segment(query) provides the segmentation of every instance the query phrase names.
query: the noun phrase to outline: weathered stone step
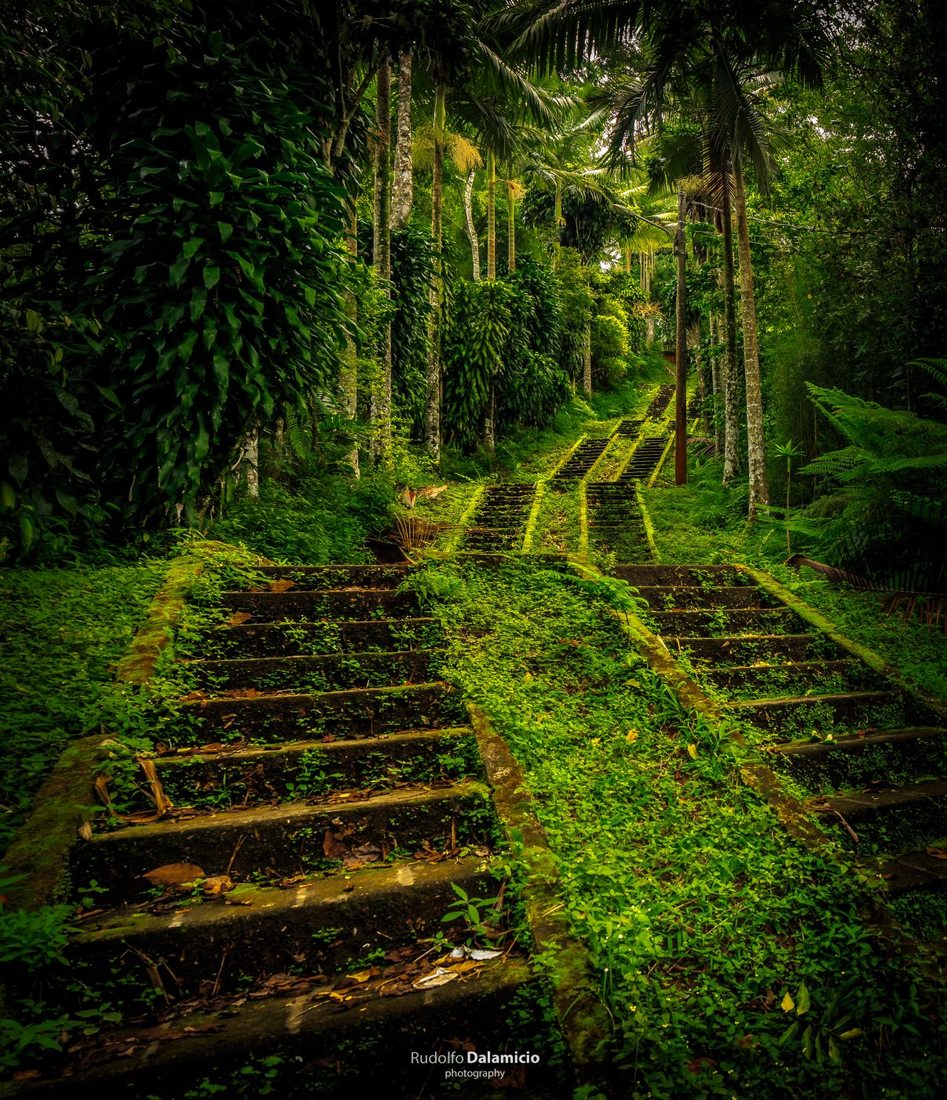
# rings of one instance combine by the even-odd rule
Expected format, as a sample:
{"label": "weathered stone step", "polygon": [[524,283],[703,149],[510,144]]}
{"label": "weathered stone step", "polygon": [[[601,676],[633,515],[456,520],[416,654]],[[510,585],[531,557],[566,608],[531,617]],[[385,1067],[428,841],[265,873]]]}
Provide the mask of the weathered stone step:
{"label": "weathered stone step", "polygon": [[726,637],[743,633],[758,634],[766,632],[797,632],[803,621],[796,613],[787,608],[720,609],[714,611],[696,610],[648,611],[648,616],[654,623],[658,632],[669,637],[689,636],[695,634],[705,633],[713,636]]}
{"label": "weathered stone step", "polygon": [[207,639],[204,652],[222,656],[262,657],[279,654],[309,654],[348,653],[429,648],[444,641],[440,627],[435,618],[421,616],[402,619],[345,620],[336,622],[243,623],[214,630]]}
{"label": "weathered stone step", "polygon": [[[251,1000],[217,1009],[198,1009],[154,1027],[105,1031],[91,1040],[86,1067],[65,1078],[17,1083],[2,1099],[79,1100],[101,1095],[181,1097],[194,1094],[204,1081],[224,1081],[247,1065],[252,1052],[272,1057],[278,1068],[276,1096],[338,1100],[356,1095],[413,1096],[426,1092],[432,1076],[432,1065],[412,1063],[412,1052],[428,1054],[445,1046],[457,1053],[461,1070],[467,1063],[466,1049],[500,1052],[525,1048],[525,1042],[511,1033],[509,1019],[515,1005],[536,1005],[542,993],[525,960],[505,956],[460,979],[438,987],[415,990],[402,996],[386,996],[384,976],[360,985],[346,1002],[319,991]],[[547,1055],[540,1066],[527,1066],[528,1080],[540,1086],[535,1096],[565,1095],[562,1091],[544,1092],[542,1082],[549,1076]],[[538,1007],[517,1020],[526,1036],[541,1029]],[[100,1049],[107,1039],[111,1053],[92,1054],[91,1043]],[[353,1052],[347,1061],[338,1057],[341,1051]],[[437,1066],[437,1081],[442,1079],[443,1066]]]}
{"label": "weathered stone step", "polygon": [[651,565],[622,565],[614,567],[611,574],[635,586],[678,585],[708,587],[719,585],[731,586],[750,583],[745,575],[727,565]]}
{"label": "weathered stone step", "polygon": [[[794,721],[805,723],[813,721],[806,713],[814,708],[831,712],[833,722],[849,724],[856,727],[870,727],[876,725],[880,708],[895,708],[902,721],[908,704],[907,697],[895,690],[875,690],[821,695],[792,696],[777,698],[731,701],[726,709],[735,716],[746,719],[763,728],[770,728]],[[894,721],[885,725],[896,725]]]}
{"label": "weathered stone step", "polygon": [[835,690],[857,691],[886,688],[890,685],[880,675],[863,662],[853,659],[789,662],[760,662],[748,665],[734,665],[719,667],[705,666],[700,671],[700,678],[719,687],[747,694],[772,694],[776,689],[782,694],[797,694],[815,688],[829,680]]}
{"label": "weathered stone step", "polygon": [[407,562],[403,564],[340,566],[269,566],[255,569],[254,573],[262,574],[270,581],[293,581],[296,589],[310,589],[319,590],[353,588],[366,589],[397,588],[415,567]]}
{"label": "weathered stone step", "polygon": [[841,815],[850,821],[896,809],[911,807],[947,799],[947,779],[942,778],[923,781],[918,783],[888,788],[823,796],[807,804],[814,812]]}
{"label": "weathered stone step", "polygon": [[205,735],[226,731],[231,739],[261,738],[267,740],[289,740],[310,739],[329,733],[338,736],[372,736],[400,729],[451,724],[464,717],[461,695],[440,681],[413,685],[301,694],[290,693],[255,696],[217,697],[180,704],[180,713]]}
{"label": "weathered stone step", "polygon": [[197,676],[198,686],[219,689],[253,687],[262,691],[285,690],[319,691],[430,680],[433,668],[442,658],[443,650],[417,649],[413,650],[351,654],[298,655],[278,657],[214,659],[193,662],[188,669]]}
{"label": "weathered stone step", "polygon": [[70,941],[69,959],[105,973],[117,954],[130,948],[125,973],[139,967],[142,987],[150,983],[143,959],[159,960],[164,985],[176,999],[193,995],[201,981],[216,982],[219,992],[227,992],[250,977],[291,972],[334,974],[381,944],[387,950],[414,943],[445,928],[440,918],[456,898],[452,883],[472,897],[493,897],[498,887],[486,859],[475,856],[445,859],[440,862],[402,861],[280,887],[241,884],[215,901],[188,903],[182,899],[181,907],[169,913],[152,914],[138,907],[121,907],[83,924],[80,933]]}
{"label": "weathered stone step", "polygon": [[474,736],[468,727],[453,727],[439,730],[414,730],[352,740],[312,741],[189,755],[168,755],[155,758],[155,765],[167,796],[179,807],[214,802],[220,809],[290,797],[305,798],[324,795],[332,790],[389,788],[396,783],[415,783],[464,778],[480,774]]}
{"label": "weathered stone step", "polygon": [[413,592],[400,592],[389,589],[363,589],[348,588],[333,590],[308,590],[223,592],[220,604],[229,611],[248,613],[258,622],[280,622],[297,618],[314,619],[348,619],[361,620],[377,616],[387,618],[416,615],[418,608],[417,598]]}
{"label": "weathered stone step", "polygon": [[385,853],[398,848],[413,852],[428,842],[436,851],[450,843],[452,831],[461,845],[483,840],[490,831],[491,812],[488,790],[478,782],[464,782],[434,789],[401,789],[350,802],[291,803],[220,812],[99,833],[72,850],[72,881],[80,885],[95,880],[111,899],[131,899],[147,891],[148,885],[140,876],[166,864],[195,863],[210,876],[227,873],[237,881],[260,871],[272,878],[312,873],[340,865],[343,857],[368,844]]}
{"label": "weathered stone step", "polygon": [[811,790],[821,791],[867,785],[897,775],[905,779],[919,779],[925,776],[947,774],[947,729],[929,726],[913,726],[837,737],[829,741],[800,741],[770,746],[775,766],[788,771]]}
{"label": "weathered stone step", "polygon": [[885,881],[885,891],[891,895],[897,895],[912,890],[923,890],[943,888],[947,883],[947,848],[942,844],[939,850],[945,854],[938,855],[926,849],[908,852],[892,858],[872,861],[862,861],[865,868],[879,874]]}
{"label": "weathered stone step", "polygon": [[780,606],[766,593],[760,589],[746,585],[720,585],[705,587],[693,585],[638,585],[639,595],[646,599],[651,607],[657,610],[678,610],[712,608],[749,609]]}
{"label": "weathered stone step", "polygon": [[[668,641],[674,651],[687,652],[693,659],[703,662],[744,662],[749,660],[781,657],[791,660],[804,660],[824,656],[828,659],[845,653],[842,649],[821,635],[805,634],[745,634],[747,635],[715,638],[700,636],[678,636]],[[701,673],[706,666],[701,665]]]}

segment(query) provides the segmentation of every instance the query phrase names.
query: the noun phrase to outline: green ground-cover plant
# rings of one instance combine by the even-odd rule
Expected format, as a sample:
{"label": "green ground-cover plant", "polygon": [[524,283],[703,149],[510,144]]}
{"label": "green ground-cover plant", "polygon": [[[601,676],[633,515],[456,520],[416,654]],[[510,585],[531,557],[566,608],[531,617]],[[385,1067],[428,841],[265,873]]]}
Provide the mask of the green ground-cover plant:
{"label": "green ground-cover plant", "polygon": [[[584,590],[559,572],[512,564],[502,569],[466,570],[463,597],[444,604],[438,612],[454,644],[447,674],[486,709],[524,767],[527,787],[560,864],[565,905],[574,929],[593,952],[602,993],[615,1018],[615,1060],[635,1078],[634,1095],[679,1096],[777,1095],[786,1089],[805,1096],[937,1094],[937,1073],[916,1055],[917,1044],[935,1042],[945,1023],[934,1007],[934,990],[884,950],[858,917],[860,888],[837,863],[801,848],[785,834],[769,808],[738,781],[733,744],[713,726],[688,714],[630,647],[613,616],[613,592]],[[812,1016],[790,1037],[782,999],[806,983]],[[814,1046],[817,1028],[824,1030],[821,1059]]]}

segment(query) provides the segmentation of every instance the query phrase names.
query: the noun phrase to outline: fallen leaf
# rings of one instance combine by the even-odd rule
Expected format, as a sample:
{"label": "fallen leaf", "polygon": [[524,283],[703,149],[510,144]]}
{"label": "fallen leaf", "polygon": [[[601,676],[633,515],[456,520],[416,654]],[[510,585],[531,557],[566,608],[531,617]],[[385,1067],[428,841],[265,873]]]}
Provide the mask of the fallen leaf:
{"label": "fallen leaf", "polygon": [[78,834],[82,840],[91,840],[93,834],[92,823],[86,819],[79,828]]}
{"label": "fallen leaf", "polygon": [[199,866],[192,863],[173,863],[161,866],[140,876],[146,879],[153,885],[175,885],[204,878],[206,872]]}
{"label": "fallen leaf", "polygon": [[947,859],[947,849],[943,848],[929,847],[925,849],[926,854],[937,859]]}
{"label": "fallen leaf", "polygon": [[419,978],[412,983],[413,988],[418,989],[423,989],[439,987],[457,979],[460,975],[454,970],[448,969],[438,966],[435,970]]}
{"label": "fallen leaf", "polygon": [[780,1006],[784,1012],[791,1012],[795,1006],[795,1003],[791,995],[787,992],[780,1003]]}
{"label": "fallen leaf", "polygon": [[274,592],[284,592],[295,586],[295,582],[290,579],[282,579],[269,583],[269,589]]}
{"label": "fallen leaf", "polygon": [[192,691],[181,697],[180,701],[185,703],[202,701],[208,697],[208,693],[204,690],[198,689]]}
{"label": "fallen leaf", "polygon": [[687,744],[687,751],[690,757],[696,761],[698,753],[697,745],[693,743]]}
{"label": "fallen leaf", "polygon": [[212,896],[219,896],[233,889],[235,884],[227,874],[207,877],[201,884],[202,891],[205,895]]}
{"label": "fallen leaf", "polygon": [[444,484],[439,486],[430,486],[424,487],[417,491],[417,496],[422,498],[433,499],[440,495],[448,489],[448,485]]}
{"label": "fallen leaf", "polygon": [[227,626],[237,626],[242,624],[252,618],[251,613],[239,611],[233,614],[227,622]]}

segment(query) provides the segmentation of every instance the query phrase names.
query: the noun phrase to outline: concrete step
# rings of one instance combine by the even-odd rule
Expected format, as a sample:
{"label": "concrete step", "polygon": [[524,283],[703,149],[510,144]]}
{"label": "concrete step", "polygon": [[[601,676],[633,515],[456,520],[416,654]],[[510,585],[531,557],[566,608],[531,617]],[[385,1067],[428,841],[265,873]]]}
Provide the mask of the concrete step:
{"label": "concrete step", "polygon": [[798,633],[805,623],[796,613],[787,608],[763,608],[745,609],[688,610],[648,611],[648,618],[653,622],[657,632],[668,637],[688,636],[698,634],[719,637],[729,637],[743,633],[756,635],[775,632]]}
{"label": "concrete step", "polygon": [[947,884],[947,847],[941,845],[931,850],[925,849],[907,852],[891,858],[861,861],[863,868],[881,876],[885,881],[885,890],[892,897],[913,890],[932,890],[943,889]]}
{"label": "concrete step", "polygon": [[148,894],[149,885],[141,875],[168,864],[193,863],[210,876],[229,874],[236,882],[260,873],[269,880],[341,867],[344,859],[368,845],[385,855],[399,848],[411,853],[429,844],[436,852],[447,846],[481,843],[490,838],[492,815],[488,789],[471,781],[434,788],[404,788],[353,801],[294,802],[210,813],[98,833],[72,850],[72,882],[83,885],[95,879],[108,901],[132,900]]}
{"label": "concrete step", "polygon": [[214,983],[222,993],[244,986],[249,979],[275,973],[335,974],[375,949],[389,950],[411,944],[445,929],[441,919],[456,897],[453,883],[475,898],[495,897],[498,887],[485,857],[469,856],[432,862],[408,859],[321,878],[311,877],[284,887],[242,884],[214,899],[183,899],[169,911],[150,912],[137,906],[121,906],[85,922],[70,942],[69,961],[104,973],[117,956],[125,954],[127,970],[139,970],[141,987],[149,986],[148,962],[159,967],[163,987],[175,1001],[195,994],[202,983]]}
{"label": "concrete step", "polygon": [[821,694],[831,691],[856,691],[884,689],[890,686],[887,681],[867,665],[855,658],[819,661],[783,662],[760,661],[749,665],[734,665],[715,668],[709,665],[700,669],[701,680],[745,697],[768,695],[799,695],[815,689]]}
{"label": "concrete step", "polygon": [[827,659],[837,659],[846,652],[821,635],[801,633],[797,634],[752,634],[715,638],[700,636],[678,636],[667,641],[672,651],[690,654],[691,658],[702,663],[699,669],[713,669],[716,665],[702,662],[720,662],[739,664],[757,659],[808,660],[823,656]]}
{"label": "concrete step", "polygon": [[223,592],[220,605],[231,612],[240,612],[251,615],[254,622],[283,622],[296,619],[320,620],[325,619],[363,620],[373,618],[392,618],[416,615],[418,608],[417,598],[413,592],[400,592],[390,589],[347,588],[335,590],[239,591]]}
{"label": "concrete step", "polygon": [[613,575],[635,586],[674,585],[695,586],[706,588],[718,585],[732,586],[751,583],[746,576],[730,566],[722,565],[626,565],[616,566],[612,571]]}
{"label": "concrete step", "polygon": [[402,564],[339,566],[276,566],[260,567],[254,570],[273,582],[292,581],[295,589],[307,589],[320,590],[354,588],[363,589],[396,589],[415,567],[407,563]]}
{"label": "concrete step", "polygon": [[[542,996],[539,984],[522,958],[505,956],[442,986],[401,991],[404,984],[384,975],[336,991],[330,983],[299,980],[301,992],[288,996],[226,998],[209,1008],[201,1006],[153,1025],[100,1032],[74,1056],[81,1061],[69,1076],[15,1084],[3,1097],[79,1100],[108,1093],[131,1097],[195,1095],[205,1081],[239,1080],[244,1066],[261,1064],[250,1059],[267,1057],[276,1067],[274,1080],[264,1079],[275,1095],[290,1100],[316,1097],[334,1100],[356,1096],[415,1096],[427,1092],[432,1081],[441,1083],[452,1066],[420,1064],[411,1056],[439,1052],[455,1057],[459,1071],[468,1065],[468,1050],[476,1053],[527,1050],[528,1035],[542,1032],[541,1009],[531,1008]],[[525,1066],[532,1096],[549,1097],[572,1094],[567,1081],[550,1081],[549,1052],[544,1050],[538,1064]],[[469,1093],[469,1083],[459,1078],[457,1096],[482,1096],[482,1081]],[[521,1035],[511,1033],[510,1014],[518,1003]],[[47,1073],[56,1064],[46,1058]]]}
{"label": "concrete step", "polygon": [[774,766],[787,771],[811,790],[820,791],[865,786],[897,775],[906,779],[917,779],[947,773],[947,729],[931,726],[912,726],[837,737],[829,741],[798,741],[771,746]]}
{"label": "concrete step", "polygon": [[894,728],[905,723],[896,721],[910,713],[910,700],[897,690],[873,690],[830,694],[808,695],[731,701],[725,708],[731,715],[748,720],[758,726],[768,729],[777,729],[790,725],[826,724],[825,714],[829,714],[832,723],[853,729],[877,727]]}
{"label": "concrete step", "polygon": [[443,642],[443,638],[439,623],[432,617],[417,616],[408,618],[357,620],[312,623],[298,622],[270,623],[244,622],[212,631],[204,643],[201,654],[210,657],[263,657],[284,654],[311,655],[429,648]]}
{"label": "concrete step", "polygon": [[192,662],[188,668],[196,677],[198,686],[212,691],[252,687],[262,691],[321,691],[431,680],[444,654],[439,650],[418,649],[412,650],[350,654],[297,655],[280,657],[213,659]]}
{"label": "concrete step", "polygon": [[218,751],[169,754],[157,757],[154,763],[165,793],[177,807],[213,805],[222,809],[286,799],[321,797],[332,791],[384,790],[403,784],[442,782],[481,775],[475,740],[469,727],[453,727],[439,730],[405,730],[382,736],[350,740],[306,741],[262,747],[221,747]]}
{"label": "concrete step", "polygon": [[778,603],[764,591],[749,585],[720,585],[711,586],[681,585],[638,585],[640,596],[646,599],[653,610],[674,610],[718,608],[737,609],[751,609],[763,607],[781,607]]}
{"label": "concrete step", "polygon": [[178,712],[191,729],[207,740],[222,735],[234,740],[254,738],[270,741],[315,739],[329,733],[337,737],[374,736],[399,729],[448,725],[464,719],[464,710],[461,695],[442,681],[403,686],[390,686],[315,693],[220,696],[180,703]]}

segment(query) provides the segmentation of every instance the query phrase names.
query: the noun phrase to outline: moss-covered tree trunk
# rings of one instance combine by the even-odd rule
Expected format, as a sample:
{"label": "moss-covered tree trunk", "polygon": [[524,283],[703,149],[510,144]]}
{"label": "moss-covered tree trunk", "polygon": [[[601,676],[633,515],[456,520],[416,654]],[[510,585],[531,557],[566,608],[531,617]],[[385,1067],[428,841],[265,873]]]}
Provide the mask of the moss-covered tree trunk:
{"label": "moss-covered tree trunk", "polygon": [[723,243],[723,264],[721,276],[724,307],[723,319],[724,353],[722,369],[723,404],[724,408],[723,445],[724,460],[723,471],[723,485],[730,486],[740,473],[739,392],[736,345],[735,286],[733,251],[733,238],[729,172],[724,165],[721,170],[721,211]]}
{"label": "moss-covered tree trunk", "polygon": [[[354,429],[357,414],[358,394],[358,358],[356,345],[351,330],[346,335],[345,346],[343,350],[339,378],[339,404],[345,418]],[[353,264],[357,260],[357,214],[354,200],[350,206],[349,222],[346,237],[346,249]],[[353,434],[352,442],[347,455],[347,462],[357,480],[360,475],[360,468],[358,446]],[[358,313],[356,297],[352,291],[346,291],[346,312],[353,330],[357,321]]]}
{"label": "moss-covered tree trunk", "polygon": [[438,84],[435,93],[433,140],[432,189],[431,193],[432,217],[433,267],[430,296],[431,306],[428,329],[428,354],[426,378],[425,426],[425,448],[436,464],[440,458],[441,348],[441,340],[443,321],[443,233],[442,227],[444,142],[446,129],[446,87]]}
{"label": "moss-covered tree trunk", "polygon": [[489,150],[487,156],[487,278],[491,280],[496,279],[496,160],[493,151]]}
{"label": "moss-covered tree trunk", "polygon": [[515,220],[516,198],[516,184],[512,179],[507,181],[508,216],[507,221],[507,249],[508,271],[514,271],[516,264],[516,224]]}
{"label": "moss-covered tree trunk", "polygon": [[583,331],[583,392],[587,397],[592,395],[592,364],[591,341],[591,318],[586,318]]}
{"label": "moss-covered tree trunk", "polygon": [[734,187],[740,261],[741,311],[746,402],[749,496],[748,519],[756,520],[759,508],[768,505],[769,499],[766,464],[761,382],[755,301],[746,201],[745,182],[741,160],[738,154],[734,162]]}
{"label": "moss-covered tree trunk", "polygon": [[472,275],[473,281],[479,281],[481,276],[479,245],[479,237],[474,219],[472,199],[474,185],[476,174],[476,168],[471,167],[467,175],[464,193],[464,205],[467,230],[471,247]]}
{"label": "moss-covered tree trunk", "polygon": [[413,202],[412,125],[412,56],[410,51],[399,52],[398,67],[398,90],[395,157],[394,162],[391,222],[393,228],[402,228],[407,222],[411,213]]}
{"label": "moss-covered tree trunk", "polygon": [[[383,298],[390,298],[391,249],[391,63],[386,59],[378,70],[376,87],[375,184],[374,267]],[[386,466],[392,463],[392,356],[390,319],[382,324],[379,342],[377,376],[372,391],[371,416],[376,460]]]}

